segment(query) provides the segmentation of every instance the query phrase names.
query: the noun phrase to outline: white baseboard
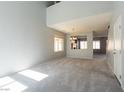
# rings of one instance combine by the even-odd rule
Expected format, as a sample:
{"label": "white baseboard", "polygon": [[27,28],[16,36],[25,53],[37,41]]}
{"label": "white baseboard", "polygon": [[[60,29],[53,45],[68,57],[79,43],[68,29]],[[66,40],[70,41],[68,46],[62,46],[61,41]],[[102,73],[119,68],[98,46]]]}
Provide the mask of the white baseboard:
{"label": "white baseboard", "polygon": [[114,74],[114,73],[111,63],[107,61],[107,63],[109,67],[109,68],[113,74]]}
{"label": "white baseboard", "polygon": [[[115,75],[114,71],[110,62],[107,61],[107,63],[109,67],[110,71],[111,70],[114,75]],[[124,93],[124,86],[120,81],[121,87]]]}
{"label": "white baseboard", "polygon": [[124,91],[124,86],[122,84],[121,86],[123,91]]}
{"label": "white baseboard", "polygon": [[[115,76],[113,69],[112,70],[112,65],[108,62],[107,62],[110,69]],[[120,82],[122,90],[124,91],[124,85],[121,83]]]}

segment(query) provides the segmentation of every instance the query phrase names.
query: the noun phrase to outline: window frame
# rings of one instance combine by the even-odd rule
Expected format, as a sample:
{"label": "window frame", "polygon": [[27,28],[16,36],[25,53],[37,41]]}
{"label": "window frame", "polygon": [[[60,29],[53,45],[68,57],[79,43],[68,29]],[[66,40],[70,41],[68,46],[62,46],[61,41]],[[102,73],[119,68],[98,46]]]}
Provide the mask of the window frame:
{"label": "window frame", "polygon": [[[100,40],[93,40],[93,49],[96,50],[100,50],[101,48]],[[97,46],[97,44],[98,44],[98,45]]]}
{"label": "window frame", "polygon": [[[80,43],[80,48],[81,50],[88,49],[87,42],[87,40],[81,40]],[[81,46],[81,41],[83,44],[83,49]]]}
{"label": "window frame", "polygon": [[55,37],[54,38],[54,52],[60,52],[64,51],[64,39],[63,38]]}

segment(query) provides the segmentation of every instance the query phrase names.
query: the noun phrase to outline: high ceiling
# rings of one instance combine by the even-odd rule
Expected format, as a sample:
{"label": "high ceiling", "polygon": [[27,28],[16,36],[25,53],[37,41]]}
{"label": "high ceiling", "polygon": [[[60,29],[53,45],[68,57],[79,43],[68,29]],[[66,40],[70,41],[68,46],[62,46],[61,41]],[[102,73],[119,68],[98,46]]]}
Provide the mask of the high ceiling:
{"label": "high ceiling", "polygon": [[102,34],[107,31],[109,25],[111,20],[111,13],[105,13],[103,14],[99,14],[94,16],[90,16],[85,18],[81,18],[74,20],[73,20],[66,22],[61,23],[52,25],[51,28],[61,31],[65,33],[71,33],[78,32],[82,32],[95,31],[96,33],[99,32],[97,33],[102,33]]}

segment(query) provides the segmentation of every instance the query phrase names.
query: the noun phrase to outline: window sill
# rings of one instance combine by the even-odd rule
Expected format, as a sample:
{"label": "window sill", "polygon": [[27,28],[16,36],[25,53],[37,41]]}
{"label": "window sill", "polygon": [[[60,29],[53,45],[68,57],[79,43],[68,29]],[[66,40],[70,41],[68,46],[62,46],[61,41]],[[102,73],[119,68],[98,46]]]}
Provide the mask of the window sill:
{"label": "window sill", "polygon": [[63,52],[65,51],[54,51],[54,53]]}

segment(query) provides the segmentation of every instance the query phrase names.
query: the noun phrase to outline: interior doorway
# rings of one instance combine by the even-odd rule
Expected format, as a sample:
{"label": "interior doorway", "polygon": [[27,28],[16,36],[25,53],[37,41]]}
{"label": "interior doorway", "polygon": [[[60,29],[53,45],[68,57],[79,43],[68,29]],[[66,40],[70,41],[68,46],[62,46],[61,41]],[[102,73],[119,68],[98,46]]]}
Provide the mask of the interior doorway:
{"label": "interior doorway", "polygon": [[106,53],[107,45],[108,33],[107,32],[109,31],[93,31],[93,58],[100,58],[98,57],[102,58],[100,57],[106,58]]}
{"label": "interior doorway", "polygon": [[106,55],[106,51],[107,41],[107,36],[102,36],[104,37],[101,36],[99,37],[94,37],[93,40],[93,54],[96,55]]}

